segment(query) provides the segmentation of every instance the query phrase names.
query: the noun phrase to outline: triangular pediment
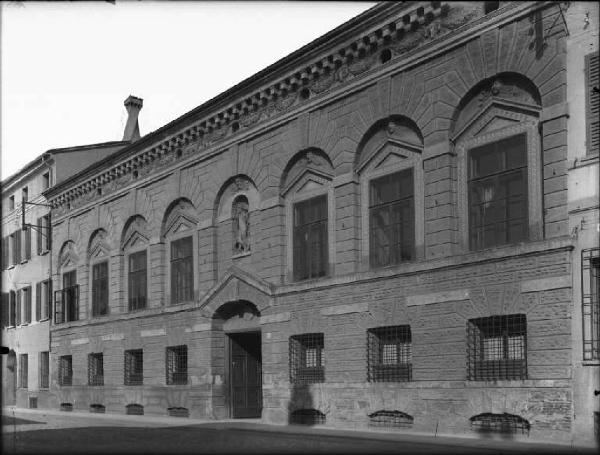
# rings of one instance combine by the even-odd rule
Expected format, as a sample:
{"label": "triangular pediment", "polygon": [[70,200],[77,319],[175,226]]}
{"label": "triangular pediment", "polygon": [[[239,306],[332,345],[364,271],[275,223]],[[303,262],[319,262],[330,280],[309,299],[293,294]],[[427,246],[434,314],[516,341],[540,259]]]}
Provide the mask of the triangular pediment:
{"label": "triangular pediment", "polygon": [[61,263],[60,265],[61,269],[73,267],[77,266],[77,262],[76,258],[75,258],[70,255],[66,255],[65,257],[61,258]]}
{"label": "triangular pediment", "polygon": [[323,182],[317,181],[316,180],[312,178],[308,178],[297,191],[297,192],[301,192],[314,190],[323,187]]}
{"label": "triangular pediment", "polygon": [[256,306],[261,312],[271,304],[271,298],[273,291],[271,284],[237,267],[231,266],[227,272],[218,282],[200,301],[199,307],[202,308],[207,317],[213,317],[217,309],[223,304],[229,302],[242,300],[250,302]]}
{"label": "triangular pediment", "polygon": [[182,232],[189,230],[194,229],[197,223],[191,216],[184,212],[179,212],[170,217],[165,228],[165,235],[174,234]]}
{"label": "triangular pediment", "polygon": [[400,149],[396,149],[382,156],[378,159],[376,159],[374,166],[375,169],[379,169],[394,166],[401,163],[407,159],[407,154],[400,153]]}
{"label": "triangular pediment", "polygon": [[405,160],[421,154],[421,148],[413,144],[403,141],[397,140],[389,137],[388,139],[372,151],[358,167],[358,172],[362,172],[379,168],[390,167],[400,163]]}
{"label": "triangular pediment", "polygon": [[91,251],[90,252],[90,258],[96,258],[105,257],[109,255],[108,250],[105,246],[105,245],[99,243],[99,244],[95,245]]}
{"label": "triangular pediment", "polygon": [[297,176],[286,190],[285,194],[291,191],[295,193],[305,192],[320,188],[327,185],[331,181],[331,176],[313,169],[307,169],[301,174]]}
{"label": "triangular pediment", "polygon": [[148,238],[137,231],[133,231],[129,237],[125,239],[125,241],[123,245],[123,249],[127,249],[135,247],[141,244],[146,244],[150,241],[149,240]]}
{"label": "triangular pediment", "polygon": [[511,126],[521,123],[517,120],[513,119],[503,116],[495,116],[482,126],[482,128],[475,132],[475,136],[483,135],[495,131]]}

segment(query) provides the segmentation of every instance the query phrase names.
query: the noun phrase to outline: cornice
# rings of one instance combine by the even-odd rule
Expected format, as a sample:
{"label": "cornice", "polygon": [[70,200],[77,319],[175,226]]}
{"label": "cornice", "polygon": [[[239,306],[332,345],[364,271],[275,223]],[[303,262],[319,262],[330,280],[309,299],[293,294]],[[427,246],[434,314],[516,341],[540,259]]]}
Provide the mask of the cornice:
{"label": "cornice", "polygon": [[[204,159],[205,154],[215,154],[215,146],[222,150],[227,142],[245,140],[260,124],[261,128],[310,105],[327,93],[335,92],[370,74],[405,59],[415,61],[411,57],[418,48],[442,42],[466,27],[471,28],[513,11],[523,13],[542,7],[546,2],[523,5],[513,3],[485,16],[473,14],[447,20],[451,6],[450,2],[406,2],[401,5],[386,3],[378,5],[354,19],[332,31],[251,78],[254,85],[265,79],[276,64],[279,78],[271,77],[271,82],[264,84],[254,91],[242,91],[245,81],[205,104],[49,190],[45,194],[55,210],[55,216],[60,217],[68,211],[128,186],[135,180],[189,158]],[[332,37],[340,28],[345,37],[350,34],[354,39],[335,46],[331,45]],[[306,53],[320,56],[305,64],[297,55]],[[206,105],[216,102],[217,98],[223,98],[222,109],[210,110]],[[377,21],[364,19],[367,26],[362,26],[355,20],[372,13]],[[282,75],[289,68],[296,70]],[[188,122],[178,128],[182,120]]]}

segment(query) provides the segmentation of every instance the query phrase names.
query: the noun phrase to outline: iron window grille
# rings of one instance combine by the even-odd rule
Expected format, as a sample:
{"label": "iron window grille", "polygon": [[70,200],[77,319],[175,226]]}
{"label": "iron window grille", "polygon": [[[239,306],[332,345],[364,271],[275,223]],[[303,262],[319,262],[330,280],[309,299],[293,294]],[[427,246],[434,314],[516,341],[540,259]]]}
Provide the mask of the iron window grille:
{"label": "iron window grille", "polygon": [[58,380],[60,386],[71,386],[73,377],[72,362],[72,355],[66,355],[59,358],[59,375]]}
{"label": "iron window grille", "polygon": [[34,409],[38,408],[38,397],[34,397],[30,396],[29,399],[29,408]]}
{"label": "iron window grille", "polygon": [[527,134],[521,134],[469,150],[469,180],[468,184],[469,214],[469,241],[472,251],[525,240],[528,236],[527,165]]}
{"label": "iron window grille", "polygon": [[124,362],[124,385],[143,385],[143,349],[137,349],[135,350],[129,350],[125,351]]}
{"label": "iron window grille", "polygon": [[24,324],[29,324],[32,320],[32,306],[31,291],[31,287],[26,287],[22,289],[22,294],[23,294],[22,298],[24,306]]}
{"label": "iron window grille", "polygon": [[414,418],[408,414],[397,410],[392,411],[386,410],[380,410],[368,415],[369,419],[369,426],[389,428],[408,428],[413,426]]}
{"label": "iron window grille", "polygon": [[60,404],[60,411],[68,412],[72,412],[73,410],[73,404],[71,403],[66,403],[66,402]]}
{"label": "iron window grille", "polygon": [[326,415],[320,411],[315,409],[301,409],[291,412],[289,420],[290,424],[305,425],[318,425],[326,423]]}
{"label": "iron window grille", "polygon": [[106,411],[106,409],[104,405],[96,403],[92,404],[90,404],[90,408],[89,409],[90,413],[100,413],[104,414]]}
{"label": "iron window grille", "polygon": [[408,169],[375,179],[370,182],[369,228],[370,246],[370,266],[377,267],[391,265],[414,259],[415,253],[415,224],[413,170]]}
{"label": "iron window grille", "polygon": [[104,384],[103,357],[103,353],[93,353],[88,355],[88,385],[93,386],[103,386]]}
{"label": "iron window grille", "polygon": [[186,344],[181,346],[169,347],[166,348],[166,381],[167,385],[187,384],[188,380],[187,363],[187,348]]}
{"label": "iron window grille", "polygon": [[106,315],[108,312],[108,294],[109,290],[108,267],[108,261],[104,261],[93,265],[92,270],[92,316]]}
{"label": "iron window grille", "polygon": [[129,311],[144,309],[146,307],[147,299],[147,254],[146,249],[129,255],[128,288],[128,305]]}
{"label": "iron window grille", "polygon": [[323,360],[324,340],[324,336],[322,332],[290,336],[289,348],[290,382],[296,384],[321,383],[325,381]]}
{"label": "iron window grille", "polygon": [[79,286],[77,283],[76,285],[77,279],[76,271],[75,270],[63,274],[63,290],[58,290],[54,293],[55,305],[55,323],[58,324],[65,322],[75,321],[79,319]]}
{"label": "iron window grille", "polygon": [[519,416],[506,413],[501,414],[487,413],[483,413],[470,418],[471,428],[475,431],[486,433],[495,433],[512,434],[516,433],[529,434],[530,428],[530,423],[525,419]]}
{"label": "iron window grille", "polygon": [[583,356],[584,360],[600,360],[600,305],[599,301],[600,291],[600,248],[582,250],[582,263],[581,267],[582,273],[582,304],[583,326]]}
{"label": "iron window grille", "polygon": [[175,240],[171,242],[171,293],[172,303],[178,303],[193,300],[193,240],[191,236]]}
{"label": "iron window grille", "polygon": [[39,389],[49,389],[49,351],[44,351],[39,353]]}
{"label": "iron window grille", "polygon": [[189,411],[187,408],[181,407],[170,407],[166,410],[168,410],[168,415],[174,417],[189,417]]}
{"label": "iron window grille", "polygon": [[495,316],[468,320],[467,326],[468,346],[467,354],[468,362],[468,380],[511,380],[527,378],[527,341],[526,318],[522,313],[513,315]]}
{"label": "iron window grille", "polygon": [[139,404],[130,404],[126,405],[126,414],[129,415],[144,415],[144,406],[143,406]]}
{"label": "iron window grille", "polygon": [[26,389],[28,388],[28,354],[21,354],[19,357],[19,387]]}
{"label": "iron window grille", "polygon": [[367,330],[367,340],[368,382],[395,382],[412,381],[412,375],[411,330],[409,325],[404,325],[400,326],[388,326],[375,328]]}
{"label": "iron window grille", "polygon": [[328,271],[328,238],[327,227],[328,219],[327,196],[324,195],[294,204],[293,234],[293,272],[294,280],[302,280],[321,277],[326,275]]}

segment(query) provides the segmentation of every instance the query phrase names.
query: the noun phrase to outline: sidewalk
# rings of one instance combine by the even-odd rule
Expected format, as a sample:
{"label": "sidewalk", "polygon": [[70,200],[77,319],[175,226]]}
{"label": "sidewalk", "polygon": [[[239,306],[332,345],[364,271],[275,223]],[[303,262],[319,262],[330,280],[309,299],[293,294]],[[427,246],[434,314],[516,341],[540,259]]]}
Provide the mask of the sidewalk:
{"label": "sidewalk", "polygon": [[[350,439],[433,445],[448,447],[456,447],[456,453],[461,453],[460,448],[491,450],[497,450],[502,452],[553,453],[557,454],[576,453],[580,454],[597,453],[594,448],[572,446],[563,444],[530,442],[458,436],[435,436],[420,434],[394,433],[389,431],[372,429],[366,430],[343,429],[324,426],[315,427],[296,425],[277,425],[264,423],[259,419],[231,419],[215,420],[146,415],[141,416],[114,414],[96,414],[77,411],[69,412],[55,410],[25,409],[6,407],[2,409],[2,416],[13,417],[18,421],[13,425],[3,425],[2,433],[7,433],[45,429],[58,429],[95,426],[156,427],[175,427],[192,426],[215,430],[225,430],[234,429],[238,431],[257,432],[287,435],[304,435]],[[19,423],[18,419],[28,420],[40,423]]]}

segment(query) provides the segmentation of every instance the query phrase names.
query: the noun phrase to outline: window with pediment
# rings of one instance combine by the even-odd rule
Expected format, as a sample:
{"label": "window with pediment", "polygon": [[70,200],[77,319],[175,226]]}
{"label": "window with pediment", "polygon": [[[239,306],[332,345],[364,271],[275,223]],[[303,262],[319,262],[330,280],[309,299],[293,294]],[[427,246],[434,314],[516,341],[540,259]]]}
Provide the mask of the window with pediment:
{"label": "window with pediment", "polygon": [[422,136],[416,124],[409,119],[401,116],[391,116],[376,123],[367,132],[358,147],[355,162],[355,169],[360,178],[361,194],[361,206],[368,209],[362,211],[363,241],[363,256],[370,267],[380,267],[393,265],[416,259],[417,255],[417,245],[423,245],[423,211],[415,208],[423,206],[423,178],[421,160],[423,145]]}
{"label": "window with pediment", "polygon": [[54,315],[55,324],[79,320],[79,285],[77,281],[77,274],[76,267],[79,261],[79,256],[74,241],[68,241],[63,244],[59,254],[59,264],[58,269],[62,279],[62,288],[54,292]]}
{"label": "window with pediment", "polygon": [[469,92],[461,102],[453,120],[453,140],[458,159],[458,210],[462,248],[477,250],[539,239],[542,235],[541,145],[538,127],[541,107],[539,95],[535,86],[525,78],[515,74],[502,74],[482,82]]}
{"label": "window with pediment", "polygon": [[106,231],[100,228],[91,236],[88,248],[88,258],[90,262],[91,270],[91,290],[92,316],[100,316],[108,314],[109,290],[109,262],[110,248]]}
{"label": "window with pediment", "polygon": [[334,263],[334,233],[329,220],[333,218],[334,202],[332,180],[334,175],[332,163],[327,155],[323,151],[316,149],[310,149],[296,155],[286,167],[282,178],[281,193],[286,202],[287,248],[287,260],[288,274],[293,281],[299,281],[323,277],[331,274],[330,265]]}
{"label": "window with pediment", "polygon": [[194,207],[189,200],[181,199],[170,205],[163,223],[163,237],[169,245],[169,273],[170,303],[174,304],[192,301],[194,297],[194,235],[197,223]]}
{"label": "window with pediment", "polygon": [[124,230],[121,243],[121,249],[124,254],[125,274],[127,281],[127,295],[128,311],[134,311],[143,309],[147,307],[148,288],[148,269],[147,250],[149,242],[149,231],[146,220],[141,216],[138,215],[131,218],[127,223]]}

